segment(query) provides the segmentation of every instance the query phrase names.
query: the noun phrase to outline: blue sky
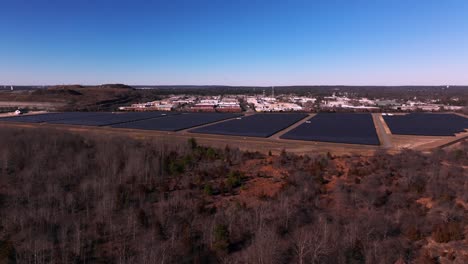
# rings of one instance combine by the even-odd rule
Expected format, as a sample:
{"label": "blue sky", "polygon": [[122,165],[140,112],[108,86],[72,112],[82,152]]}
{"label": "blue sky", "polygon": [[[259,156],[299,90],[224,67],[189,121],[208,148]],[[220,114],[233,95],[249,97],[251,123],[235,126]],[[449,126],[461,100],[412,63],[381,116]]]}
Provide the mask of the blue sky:
{"label": "blue sky", "polygon": [[184,0],[137,1],[99,0],[0,0],[0,84],[89,84],[110,83],[145,84],[308,85],[411,85],[468,84],[468,1],[464,0],[303,0]]}

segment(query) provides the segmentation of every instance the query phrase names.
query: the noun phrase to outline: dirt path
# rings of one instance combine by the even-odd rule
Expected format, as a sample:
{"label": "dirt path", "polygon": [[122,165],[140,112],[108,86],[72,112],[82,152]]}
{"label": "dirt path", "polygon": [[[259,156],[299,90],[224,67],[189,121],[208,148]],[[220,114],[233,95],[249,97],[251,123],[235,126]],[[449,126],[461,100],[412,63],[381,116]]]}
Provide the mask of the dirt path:
{"label": "dirt path", "polygon": [[381,114],[377,113],[373,113],[372,116],[376,130],[378,136],[382,147],[386,149],[390,149],[392,146],[391,138],[391,134],[390,130],[386,124]]}
{"label": "dirt path", "polygon": [[[234,117],[232,118],[225,119],[218,121],[201,125],[192,127],[185,129],[179,131],[179,133],[189,133],[190,130],[195,130],[193,129],[201,128],[209,126],[220,123],[236,119],[240,117]],[[244,115],[244,116],[248,116],[249,115]],[[244,117],[243,116],[239,116],[242,117]]]}
{"label": "dirt path", "polygon": [[295,128],[299,126],[312,117],[313,117],[317,114],[309,114],[309,115],[305,117],[291,126],[287,127],[287,128],[280,131],[269,137],[270,139],[274,139],[279,140],[281,136],[285,134]]}

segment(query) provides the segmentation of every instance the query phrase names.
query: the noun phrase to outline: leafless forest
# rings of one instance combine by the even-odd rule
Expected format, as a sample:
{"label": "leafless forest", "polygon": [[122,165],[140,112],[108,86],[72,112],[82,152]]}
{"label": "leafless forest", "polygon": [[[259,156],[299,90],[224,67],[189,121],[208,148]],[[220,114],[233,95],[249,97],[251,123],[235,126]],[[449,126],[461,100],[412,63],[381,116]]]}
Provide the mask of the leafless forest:
{"label": "leafless forest", "polygon": [[380,152],[371,157],[322,155],[296,156],[284,152],[277,156],[240,151],[233,147],[215,149],[199,146],[195,140],[182,144],[162,143],[118,137],[106,137],[74,134],[57,130],[43,129],[26,130],[1,128],[0,136],[0,262],[13,263],[285,263],[438,263],[442,262],[467,263],[468,191],[468,143],[462,143],[450,149],[424,153],[406,150],[394,155]]}

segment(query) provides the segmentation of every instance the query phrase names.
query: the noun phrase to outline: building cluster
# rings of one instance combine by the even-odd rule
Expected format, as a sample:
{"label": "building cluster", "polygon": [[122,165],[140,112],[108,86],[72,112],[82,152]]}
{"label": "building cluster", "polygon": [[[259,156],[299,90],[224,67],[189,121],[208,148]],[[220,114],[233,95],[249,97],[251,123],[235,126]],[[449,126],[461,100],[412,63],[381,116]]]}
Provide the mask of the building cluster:
{"label": "building cluster", "polygon": [[123,106],[119,107],[119,110],[124,111],[169,111],[173,110],[174,106],[174,104],[169,103],[161,101],[152,101],[150,102],[133,104],[129,106]]}
{"label": "building cluster", "polygon": [[149,102],[134,104],[127,106],[119,107],[119,110],[124,111],[164,111],[181,110],[195,112],[242,112],[242,107],[241,109],[239,101],[236,97],[206,96],[197,97],[193,96],[172,96],[161,100],[157,100]]}
{"label": "building cluster", "polygon": [[314,111],[319,110],[330,110],[347,109],[357,111],[445,111],[455,111],[460,110],[464,107],[444,104],[437,100],[428,101],[426,102],[414,98],[410,100],[380,99],[372,99],[345,94],[327,96],[319,98],[293,95],[283,95],[275,96],[273,92],[268,96],[263,93],[263,95],[252,96],[240,95],[208,96],[200,96],[186,95],[170,96],[161,100],[135,104],[118,108],[123,111],[169,111],[176,110],[194,112],[239,112],[243,111],[270,112]]}
{"label": "building cluster", "polygon": [[192,96],[172,96],[161,100],[157,100],[148,102],[133,104],[129,106],[125,106],[119,107],[119,110],[124,111],[170,111],[174,110],[179,107],[195,103],[196,98]]}
{"label": "building cluster", "polygon": [[339,108],[359,110],[366,110],[368,111],[377,110],[381,109],[376,105],[376,101],[366,98],[351,98],[345,95],[343,96],[336,96],[335,93],[332,96],[324,97],[320,104],[320,108],[322,109]]}
{"label": "building cluster", "polygon": [[227,97],[214,96],[210,98],[203,98],[199,99],[196,103],[187,107],[186,110],[190,111],[199,112],[241,112],[242,110],[238,98],[233,96],[234,97],[225,96]]}
{"label": "building cluster", "polygon": [[294,102],[282,101],[278,100],[273,97],[247,97],[246,100],[247,104],[253,109],[258,112],[281,112],[298,111],[302,111],[303,107]]}
{"label": "building cluster", "polygon": [[411,100],[402,100],[376,99],[374,100],[366,98],[352,98],[345,95],[341,96],[336,96],[334,93],[332,96],[324,97],[320,104],[320,109],[338,108],[373,111],[382,109],[400,111],[447,111],[445,110],[454,111],[460,110],[464,107],[444,104],[440,103],[438,100],[434,100],[427,102],[422,101],[415,98]]}
{"label": "building cluster", "polygon": [[409,100],[404,103],[397,105],[392,106],[391,108],[395,110],[410,111],[415,111],[419,110],[426,111],[457,111],[462,109],[464,107],[460,106],[446,105],[439,103],[435,102],[435,101],[427,103],[415,100]]}

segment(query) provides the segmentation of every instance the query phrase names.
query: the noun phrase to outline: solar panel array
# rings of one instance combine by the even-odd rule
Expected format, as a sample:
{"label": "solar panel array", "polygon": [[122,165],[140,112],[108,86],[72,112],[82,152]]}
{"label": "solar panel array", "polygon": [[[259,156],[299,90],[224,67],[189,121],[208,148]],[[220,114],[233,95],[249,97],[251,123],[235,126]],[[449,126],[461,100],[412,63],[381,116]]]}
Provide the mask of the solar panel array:
{"label": "solar panel array", "polygon": [[153,118],[162,117],[175,113],[155,112],[135,112],[119,113],[101,112],[91,116],[82,115],[71,118],[66,119],[54,120],[47,123],[60,124],[78,125],[93,126],[105,126],[123,123],[138,121]]}
{"label": "solar panel array", "polygon": [[386,115],[383,116],[385,121],[393,134],[410,135],[437,136],[452,136],[456,133],[464,132],[468,127],[468,119],[455,114],[443,114],[421,113],[410,113],[412,114],[400,115],[394,115],[390,116]]}
{"label": "solar panel array", "polygon": [[268,137],[292,125],[307,116],[307,114],[301,113],[293,113],[289,114],[277,113],[275,114],[258,114],[241,117],[231,120],[195,129],[194,129],[189,132],[199,133],[240,136],[261,137]]}
{"label": "solar panel array", "polygon": [[[34,115],[26,115],[0,118],[1,121],[62,124],[96,126],[110,126],[118,128],[124,128],[165,131],[178,131],[233,118],[235,119],[194,129],[189,132],[212,134],[258,137],[268,137],[292,125],[308,115],[303,113],[280,113],[258,114],[247,116],[235,113],[189,113],[161,112],[132,112],[120,113],[98,112],[65,112],[61,113],[50,113]],[[283,139],[288,139],[318,141],[344,143],[378,145],[379,141],[371,115],[367,114],[336,113],[332,114],[320,113],[282,136]],[[383,116],[393,134],[439,136],[452,136],[456,133],[464,132],[468,127],[468,118],[453,114],[412,113],[404,115]]]}
{"label": "solar panel array", "polygon": [[371,114],[332,113],[320,113],[283,135],[279,138],[286,139],[316,141],[355,144],[376,145],[380,144],[375,128]]}
{"label": "solar panel array", "polygon": [[63,112],[61,113],[50,113],[31,115],[25,115],[9,117],[0,118],[0,121],[21,122],[28,123],[37,123],[50,122],[59,120],[63,120],[77,118],[88,118],[99,113],[96,112]]}
{"label": "solar panel array", "polygon": [[241,116],[241,114],[227,113],[185,113],[177,115],[169,115],[165,117],[151,119],[138,121],[135,122],[112,125],[112,127],[120,128],[141,129],[147,130],[170,131],[177,131],[194,127],[235,117]]}

